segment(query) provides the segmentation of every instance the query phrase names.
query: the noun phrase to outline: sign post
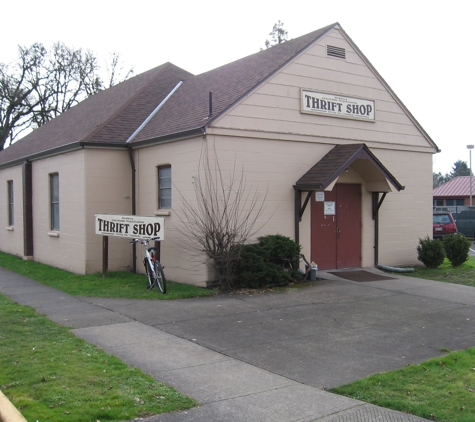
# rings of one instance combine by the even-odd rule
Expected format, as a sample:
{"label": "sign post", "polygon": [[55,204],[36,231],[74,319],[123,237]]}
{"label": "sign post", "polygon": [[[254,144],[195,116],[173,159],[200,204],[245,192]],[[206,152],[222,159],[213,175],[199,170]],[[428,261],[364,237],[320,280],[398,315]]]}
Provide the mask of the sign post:
{"label": "sign post", "polygon": [[102,248],[103,252],[102,257],[102,278],[106,278],[108,270],[108,236],[103,236]]}

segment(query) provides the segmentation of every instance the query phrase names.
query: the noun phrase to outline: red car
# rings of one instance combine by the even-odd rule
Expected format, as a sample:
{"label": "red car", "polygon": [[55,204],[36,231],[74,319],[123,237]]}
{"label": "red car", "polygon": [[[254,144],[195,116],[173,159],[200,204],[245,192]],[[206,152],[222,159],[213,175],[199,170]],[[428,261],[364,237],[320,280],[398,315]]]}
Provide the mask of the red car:
{"label": "red car", "polygon": [[433,239],[441,239],[447,235],[455,234],[458,232],[457,228],[456,223],[451,213],[447,212],[433,212]]}

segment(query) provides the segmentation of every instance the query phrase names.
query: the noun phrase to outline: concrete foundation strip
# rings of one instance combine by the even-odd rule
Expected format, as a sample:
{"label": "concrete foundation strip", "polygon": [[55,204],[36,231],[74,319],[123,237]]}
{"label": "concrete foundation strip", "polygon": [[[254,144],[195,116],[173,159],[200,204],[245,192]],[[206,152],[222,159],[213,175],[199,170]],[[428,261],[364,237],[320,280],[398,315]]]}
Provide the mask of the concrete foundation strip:
{"label": "concrete foundation strip", "polygon": [[3,422],[28,422],[18,410],[0,390],[0,421]]}

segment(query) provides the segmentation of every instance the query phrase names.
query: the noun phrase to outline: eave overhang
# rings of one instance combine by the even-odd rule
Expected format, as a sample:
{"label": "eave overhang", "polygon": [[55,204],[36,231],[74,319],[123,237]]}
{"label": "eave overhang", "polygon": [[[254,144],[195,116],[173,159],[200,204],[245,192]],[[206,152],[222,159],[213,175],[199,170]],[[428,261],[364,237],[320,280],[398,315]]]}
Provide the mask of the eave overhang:
{"label": "eave overhang", "polygon": [[391,192],[390,184],[398,191],[404,190],[404,187],[398,181],[375,156],[365,144],[350,144],[348,145],[337,145],[329,152],[295,183],[294,189],[300,191],[313,191],[331,189],[341,174],[348,170],[350,166],[366,182],[366,190],[370,192]]}

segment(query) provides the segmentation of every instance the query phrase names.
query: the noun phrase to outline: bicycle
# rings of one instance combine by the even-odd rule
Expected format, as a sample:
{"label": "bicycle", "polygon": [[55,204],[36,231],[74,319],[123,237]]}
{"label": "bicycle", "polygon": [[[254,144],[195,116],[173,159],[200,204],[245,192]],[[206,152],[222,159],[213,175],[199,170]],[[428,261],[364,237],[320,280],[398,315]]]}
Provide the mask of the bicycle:
{"label": "bicycle", "polygon": [[139,243],[143,245],[144,251],[144,257],[143,262],[145,269],[148,281],[148,288],[149,292],[155,285],[164,295],[166,292],[166,279],[164,273],[163,268],[161,264],[156,258],[156,246],[148,247],[149,242],[161,239],[158,237],[152,237],[145,239],[135,239],[129,243],[134,244]]}

